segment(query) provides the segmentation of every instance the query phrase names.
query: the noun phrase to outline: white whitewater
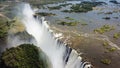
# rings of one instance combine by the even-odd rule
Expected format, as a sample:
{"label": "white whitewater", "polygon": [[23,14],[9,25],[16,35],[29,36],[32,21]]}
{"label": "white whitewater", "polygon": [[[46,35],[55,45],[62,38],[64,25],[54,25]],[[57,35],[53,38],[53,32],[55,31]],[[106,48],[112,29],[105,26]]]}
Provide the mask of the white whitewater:
{"label": "white whitewater", "polygon": [[22,4],[22,8],[19,14],[21,16],[17,16],[20,17],[21,21],[22,21],[26,28],[26,31],[35,38],[36,42],[37,43],[33,43],[36,45],[41,48],[43,52],[47,55],[50,61],[51,66],[48,68],[91,68],[91,65],[87,62],[82,62],[82,59],[76,51],[70,48],[63,43],[61,42],[53,36],[52,32],[50,32],[49,25],[48,27],[47,21],[44,20],[44,18],[39,19],[34,17],[33,15],[36,13],[31,9],[31,8],[29,4]]}

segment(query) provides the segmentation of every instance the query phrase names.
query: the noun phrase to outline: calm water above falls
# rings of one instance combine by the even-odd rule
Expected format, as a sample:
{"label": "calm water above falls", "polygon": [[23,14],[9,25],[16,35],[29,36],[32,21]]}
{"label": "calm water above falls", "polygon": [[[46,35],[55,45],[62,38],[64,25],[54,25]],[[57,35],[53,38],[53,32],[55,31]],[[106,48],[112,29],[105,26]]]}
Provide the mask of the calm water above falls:
{"label": "calm water above falls", "polygon": [[[59,20],[64,21],[65,19],[63,18],[68,17],[70,17],[74,19],[76,20],[74,21],[78,21],[82,23],[86,23],[88,24],[87,26],[83,26],[78,24],[76,27],[75,25],[73,29],[73,27],[68,27],[71,29],[75,30],[79,32],[90,33],[94,33],[93,30],[101,27],[104,25],[109,24],[107,25],[114,26],[115,28],[115,30],[108,32],[107,32],[103,35],[109,36],[110,40],[115,43],[119,46],[119,43],[120,39],[116,40],[114,40],[113,35],[115,33],[119,32],[120,30],[120,25],[119,27],[120,23],[120,11],[119,13],[120,7],[119,8],[120,4],[114,4],[109,2],[109,0],[98,0],[101,1],[105,2],[108,4],[106,5],[97,6],[93,11],[90,11],[86,13],[67,13],[61,12],[62,10],[69,9],[71,5],[70,5],[66,7],[64,7],[59,10],[55,10],[43,9],[39,9],[39,12],[44,12],[53,13],[57,15],[55,16],[49,16],[47,17],[46,15],[46,20],[47,18],[48,22],[49,20],[51,25],[59,26],[60,25],[57,25],[58,21]],[[71,3],[73,4],[80,3],[80,1],[69,1],[66,3]],[[63,4],[61,3],[57,4],[52,4],[44,5],[45,7],[50,6],[56,6],[60,4]],[[110,17],[111,19],[109,20],[101,19],[104,17]],[[115,12],[116,13],[110,14],[104,14],[108,12]],[[61,26],[59,27],[63,28],[65,26]],[[118,17],[118,19],[117,19],[113,17]],[[119,11],[117,12],[114,11]],[[119,3],[119,0],[118,1]]]}

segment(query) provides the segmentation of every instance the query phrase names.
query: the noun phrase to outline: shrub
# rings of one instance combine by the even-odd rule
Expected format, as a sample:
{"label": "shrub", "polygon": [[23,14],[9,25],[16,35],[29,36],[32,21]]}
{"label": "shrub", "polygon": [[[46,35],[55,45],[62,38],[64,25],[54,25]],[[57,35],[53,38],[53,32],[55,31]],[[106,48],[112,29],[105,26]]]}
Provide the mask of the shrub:
{"label": "shrub", "polygon": [[104,42],[103,45],[104,46],[108,46],[110,44],[108,42]]}
{"label": "shrub", "polygon": [[108,65],[112,62],[111,61],[110,59],[101,59],[101,63]]}
{"label": "shrub", "polygon": [[65,19],[70,20],[75,20],[73,18],[69,17],[65,17]]}
{"label": "shrub", "polygon": [[79,23],[77,22],[67,22],[63,21],[57,24],[63,25],[70,26],[75,26]]}
{"label": "shrub", "polygon": [[58,10],[62,8],[61,6],[54,6],[52,7],[48,7],[49,10]]}
{"label": "shrub", "polygon": [[120,31],[119,33],[115,33],[113,37],[113,38],[118,39],[120,36]]}
{"label": "shrub", "polygon": [[109,53],[110,52],[113,52],[117,50],[117,48],[113,47],[112,48],[108,48]]}
{"label": "shrub", "polygon": [[102,27],[94,30],[94,32],[96,32],[102,34],[106,32],[108,32],[115,29],[114,26],[107,25],[103,25]]}
{"label": "shrub", "polygon": [[38,12],[40,13],[36,13],[36,15],[47,16],[55,16],[56,14],[43,12]]}

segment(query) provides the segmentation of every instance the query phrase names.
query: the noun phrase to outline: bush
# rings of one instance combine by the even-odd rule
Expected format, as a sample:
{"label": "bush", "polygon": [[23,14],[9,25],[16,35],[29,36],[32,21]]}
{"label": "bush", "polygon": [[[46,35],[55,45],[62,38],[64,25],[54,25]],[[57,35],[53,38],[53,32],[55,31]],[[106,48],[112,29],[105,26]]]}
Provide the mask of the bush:
{"label": "bush", "polygon": [[89,24],[86,23],[82,23],[81,25],[85,26]]}
{"label": "bush", "polygon": [[110,44],[108,42],[104,42],[103,45],[104,46],[108,46]]}
{"label": "bush", "polygon": [[59,6],[65,7],[69,5],[72,5],[72,3],[67,3],[65,4],[60,4]]}
{"label": "bush", "polygon": [[43,12],[38,12],[40,13],[36,13],[36,15],[47,16],[55,16],[56,14]]}
{"label": "bush", "polygon": [[108,48],[109,53],[110,52],[113,52],[117,50],[117,48],[113,47],[112,48]]}
{"label": "bush", "polygon": [[110,59],[101,59],[101,63],[108,65],[112,62],[111,61]]}
{"label": "bush", "polygon": [[58,10],[62,8],[61,6],[54,6],[52,7],[48,7],[49,10]]}
{"label": "bush", "polygon": [[102,34],[106,32],[108,32],[115,29],[114,26],[107,25],[103,25],[102,27],[94,30],[94,32],[96,32]]}
{"label": "bush", "polygon": [[73,18],[69,17],[65,17],[65,19],[70,20],[75,20]]}
{"label": "bush", "polygon": [[113,37],[113,38],[118,39],[120,36],[120,31],[119,33],[115,33]]}
{"label": "bush", "polygon": [[63,25],[70,26],[75,26],[79,23],[77,22],[67,22],[63,21],[57,24],[59,24],[65,26]]}

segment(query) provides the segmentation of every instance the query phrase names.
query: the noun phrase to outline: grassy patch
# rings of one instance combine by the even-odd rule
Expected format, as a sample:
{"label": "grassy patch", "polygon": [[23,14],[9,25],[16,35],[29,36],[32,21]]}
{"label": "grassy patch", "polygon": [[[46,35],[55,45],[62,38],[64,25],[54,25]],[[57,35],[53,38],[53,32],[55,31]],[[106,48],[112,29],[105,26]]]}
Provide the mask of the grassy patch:
{"label": "grassy patch", "polygon": [[65,26],[65,25],[68,26],[75,26],[79,23],[77,22],[67,22],[63,21],[57,24],[59,24]]}
{"label": "grassy patch", "polygon": [[101,59],[101,63],[108,65],[112,62],[111,61],[110,59]]}
{"label": "grassy patch", "polygon": [[65,19],[70,20],[75,20],[73,18],[69,17],[65,17]]}
{"label": "grassy patch", "polygon": [[117,50],[117,48],[113,47],[106,49],[110,52],[113,52]]}
{"label": "grassy patch", "polygon": [[107,48],[106,48],[108,52],[113,52],[117,50],[117,48],[115,47],[109,47]]}
{"label": "grassy patch", "polygon": [[114,26],[107,25],[103,25],[102,27],[94,30],[94,32],[102,34],[106,32],[108,32],[115,29]]}
{"label": "grassy patch", "polygon": [[113,38],[117,39],[120,38],[120,31],[119,33],[115,33],[113,37]]}
{"label": "grassy patch", "polygon": [[108,42],[104,42],[103,45],[104,46],[108,46],[110,44]]}
{"label": "grassy patch", "polygon": [[48,5],[48,9],[51,10],[58,10],[62,8],[61,6],[57,6],[49,7]]}
{"label": "grassy patch", "polygon": [[64,10],[61,12],[66,12],[71,13],[71,10]]}
{"label": "grassy patch", "polygon": [[72,3],[67,3],[65,4],[60,4],[59,6],[65,7],[69,5],[72,5]]}
{"label": "grassy patch", "polygon": [[47,16],[55,16],[56,14],[43,12],[38,12],[40,13],[36,13],[36,15]]}
{"label": "grassy patch", "polygon": [[89,24],[86,23],[82,23],[81,25],[85,26]]}
{"label": "grassy patch", "polygon": [[103,47],[104,45],[107,51],[105,52],[113,52],[117,50],[117,48],[115,47],[110,47],[108,42],[106,40],[103,44]]}

